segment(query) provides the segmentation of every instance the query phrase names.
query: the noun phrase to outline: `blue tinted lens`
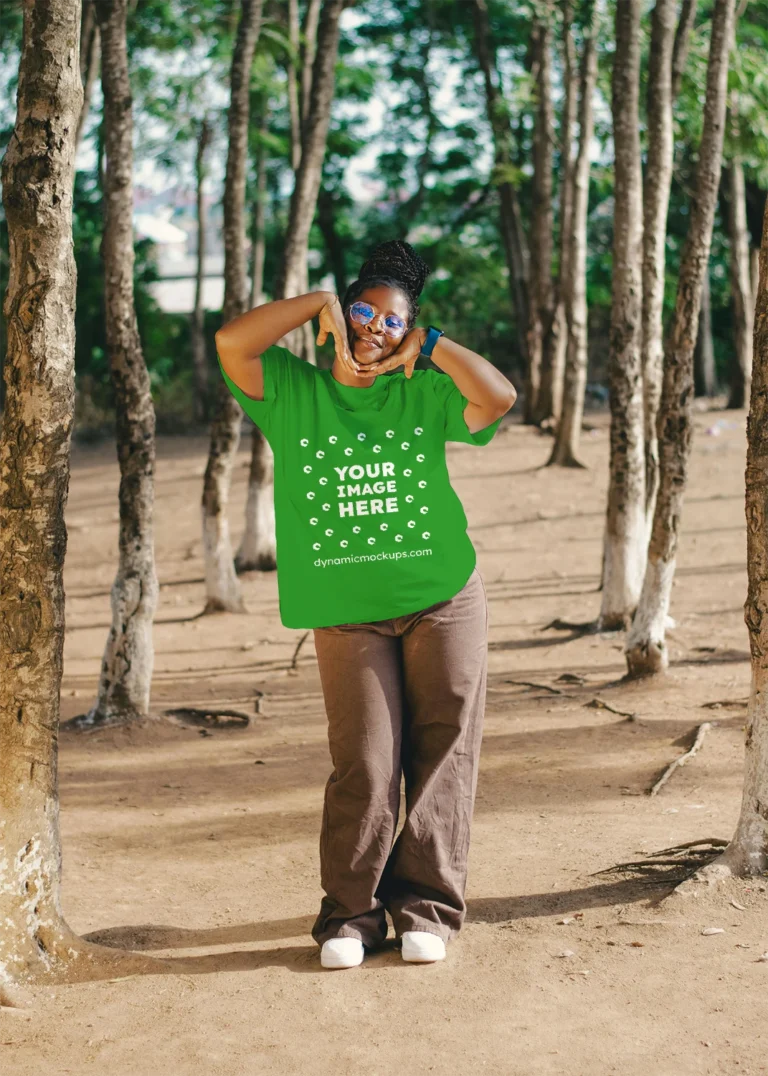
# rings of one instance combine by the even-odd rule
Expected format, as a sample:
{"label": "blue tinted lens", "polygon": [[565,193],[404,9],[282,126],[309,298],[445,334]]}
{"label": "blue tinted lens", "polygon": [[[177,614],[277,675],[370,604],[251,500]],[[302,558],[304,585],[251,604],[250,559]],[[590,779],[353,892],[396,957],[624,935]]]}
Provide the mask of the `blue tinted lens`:
{"label": "blue tinted lens", "polygon": [[[356,302],[350,308],[350,317],[356,322],[363,325],[369,323],[375,316],[375,312],[369,304],[362,302]],[[393,336],[400,335],[405,329],[405,323],[396,315],[389,315],[384,321],[384,331],[389,335]]]}

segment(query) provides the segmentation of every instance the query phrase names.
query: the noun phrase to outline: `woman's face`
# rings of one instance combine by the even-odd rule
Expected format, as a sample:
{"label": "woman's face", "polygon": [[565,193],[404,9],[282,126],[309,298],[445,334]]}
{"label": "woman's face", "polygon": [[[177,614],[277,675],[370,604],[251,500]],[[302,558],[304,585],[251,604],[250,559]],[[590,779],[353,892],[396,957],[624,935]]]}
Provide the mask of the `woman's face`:
{"label": "woman's face", "polygon": [[[347,310],[346,317],[350,348],[355,359],[362,365],[383,359],[395,352],[408,330],[409,311],[407,299],[398,289],[378,284],[364,290],[355,301],[368,303],[374,310],[375,316],[371,321],[364,325],[352,321]],[[384,329],[384,319],[391,314],[399,316],[407,327],[397,336],[390,336]]]}

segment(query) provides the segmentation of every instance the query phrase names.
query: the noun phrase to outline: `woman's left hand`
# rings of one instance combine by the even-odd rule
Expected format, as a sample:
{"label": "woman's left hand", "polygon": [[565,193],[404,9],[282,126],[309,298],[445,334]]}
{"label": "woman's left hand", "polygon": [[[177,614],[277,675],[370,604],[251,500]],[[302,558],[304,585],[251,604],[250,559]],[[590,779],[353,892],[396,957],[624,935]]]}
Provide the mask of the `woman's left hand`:
{"label": "woman's left hand", "polygon": [[372,373],[382,373],[403,365],[406,378],[410,379],[413,372],[414,366],[424,342],[425,329],[416,327],[405,335],[395,352],[381,360],[366,364],[361,372],[365,374]]}

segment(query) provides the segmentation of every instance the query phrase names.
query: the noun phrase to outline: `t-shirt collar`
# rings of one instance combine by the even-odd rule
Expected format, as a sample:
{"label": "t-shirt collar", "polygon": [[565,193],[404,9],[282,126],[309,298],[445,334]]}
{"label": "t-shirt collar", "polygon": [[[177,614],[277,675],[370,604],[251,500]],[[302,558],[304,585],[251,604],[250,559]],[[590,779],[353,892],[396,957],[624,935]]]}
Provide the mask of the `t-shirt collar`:
{"label": "t-shirt collar", "polygon": [[335,379],[329,367],[321,372],[336,403],[342,408],[355,411],[369,409],[380,410],[387,400],[390,387],[391,375],[385,374],[378,375],[370,386],[345,385]]}

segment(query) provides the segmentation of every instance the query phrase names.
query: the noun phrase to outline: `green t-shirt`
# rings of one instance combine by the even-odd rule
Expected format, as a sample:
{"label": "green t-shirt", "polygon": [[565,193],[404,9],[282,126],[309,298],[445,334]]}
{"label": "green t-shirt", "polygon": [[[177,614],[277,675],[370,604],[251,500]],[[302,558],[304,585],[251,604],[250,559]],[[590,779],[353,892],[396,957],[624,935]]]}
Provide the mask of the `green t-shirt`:
{"label": "green t-shirt", "polygon": [[450,484],[444,445],[450,440],[484,446],[492,439],[501,419],[472,434],[462,414],[468,402],[449,375],[432,369],[415,370],[408,380],[402,370],[378,375],[369,387],[342,385],[328,369],[321,369],[298,358],[286,348],[273,345],[261,354],[265,400],[255,401],[244,394],[218,364],[231,393],[266,436],[274,455],[274,491],[279,603],[282,625],[300,629],[383,620],[409,614],[454,596],[467,582],[477,562],[462,503]]}

